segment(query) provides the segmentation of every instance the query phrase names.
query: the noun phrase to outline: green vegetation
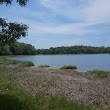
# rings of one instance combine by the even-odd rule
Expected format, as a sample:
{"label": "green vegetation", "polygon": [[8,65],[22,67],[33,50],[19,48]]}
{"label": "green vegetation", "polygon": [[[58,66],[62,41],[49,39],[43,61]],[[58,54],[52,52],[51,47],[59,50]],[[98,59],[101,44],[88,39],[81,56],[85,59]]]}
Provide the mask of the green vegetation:
{"label": "green vegetation", "polygon": [[0,18],[0,44],[1,46],[5,44],[10,44],[14,42],[16,42],[16,40],[22,38],[20,37],[25,37],[27,34],[28,26],[22,23],[21,24],[8,22],[7,21],[6,19]]}
{"label": "green vegetation", "polygon": [[30,61],[26,61],[22,62],[14,60],[12,60],[6,59],[9,57],[1,56],[0,59],[0,65],[1,63],[3,67],[4,64],[5,66],[8,65],[18,65],[18,67],[26,67],[35,66],[33,65],[35,64]]}
{"label": "green vegetation", "polygon": [[54,48],[52,47],[49,49],[39,49],[37,50],[37,54],[95,54],[106,53],[110,53],[110,47],[99,47],[85,46],[73,46],[69,47],[58,47]]}
{"label": "green vegetation", "polygon": [[33,65],[35,64],[30,61],[24,61],[26,62],[22,62],[21,65],[22,67],[26,67],[35,66]]}
{"label": "green vegetation", "polygon": [[47,68],[51,66],[48,65],[42,65],[38,66],[38,68]]}
{"label": "green vegetation", "polygon": [[4,45],[0,45],[0,55],[31,55],[42,54],[46,55],[47,54],[52,54],[50,55],[57,54],[99,54],[103,53],[101,54],[108,53],[106,54],[110,53],[110,47],[99,47],[83,46],[79,46],[63,47],[59,47],[47,49],[37,49],[36,51],[35,47],[29,44],[22,43],[16,42],[14,43],[10,44],[12,45],[6,44],[3,46]]}
{"label": "green vegetation", "polygon": [[77,69],[77,67],[75,66],[70,65],[66,65],[60,68],[61,69]]}
{"label": "green vegetation", "polygon": [[[22,37],[26,37],[27,35],[28,26],[22,23],[13,22],[9,22],[8,20],[4,18],[0,18],[0,55],[31,55],[36,54],[36,49],[32,46],[28,44],[20,43],[19,43],[16,41]],[[8,4],[12,4],[13,0],[0,0],[0,5],[5,4],[6,4],[6,7]],[[25,6],[29,0],[16,0],[17,3],[21,6]]]}
{"label": "green vegetation", "polygon": [[90,74],[94,77],[99,78],[103,78],[110,77],[110,72],[109,71],[97,70],[92,70],[94,71],[89,71],[86,73]]}
{"label": "green vegetation", "polygon": [[15,42],[16,43],[12,43],[11,45],[6,44],[8,45],[1,46],[0,44],[0,55],[35,55],[36,53],[36,48],[35,50],[34,46],[31,46],[33,45],[23,43]]}
{"label": "green vegetation", "polygon": [[[7,19],[3,18],[0,18],[0,47],[4,46],[4,44],[11,44],[12,42],[16,42],[16,40],[22,38],[20,37],[25,37],[27,34],[28,26],[22,23],[12,22],[8,22]],[[20,6],[25,6],[27,4],[28,0],[16,0],[17,4],[18,2]],[[9,3],[10,4],[14,1],[12,0],[0,0],[0,5],[5,4],[6,4],[6,7]]]}
{"label": "green vegetation", "polygon": [[35,55],[36,53],[36,49],[34,48],[35,47],[29,44],[21,43],[17,42],[13,44],[12,44],[9,49],[10,49],[10,52],[14,55]]}
{"label": "green vegetation", "polygon": [[35,107],[34,98],[28,93],[22,89],[20,88],[18,88],[9,84],[7,84],[0,80],[0,109],[3,110],[36,110]]}
{"label": "green vegetation", "polygon": [[14,64],[15,65],[21,62],[14,60],[6,60],[10,63],[8,64]]}
{"label": "green vegetation", "polygon": [[[16,61],[14,62],[6,59],[6,57],[0,57],[0,110],[95,110],[94,108],[90,106],[86,106],[77,102],[72,101],[68,101],[67,99],[60,97],[55,96],[45,95],[45,92],[42,91],[37,93],[35,96],[30,93],[23,88],[20,84],[15,82],[16,81],[14,80],[19,81],[18,78],[19,77],[22,83],[23,78],[24,80],[25,73],[23,77],[21,73],[21,72],[24,73],[24,68],[22,67],[17,66],[14,68],[7,67],[9,66],[9,64],[10,63],[11,63],[10,65],[12,65],[14,66],[14,63],[18,63]],[[18,64],[20,63],[19,61]]]}
{"label": "green vegetation", "polygon": [[49,96],[47,97],[43,96],[43,93],[37,93],[35,97],[33,96],[29,93],[18,87],[16,87],[12,85],[7,84],[0,80],[0,109],[3,110],[96,110],[93,108],[88,106],[84,106],[84,105],[76,103],[71,101],[67,101],[67,99],[57,97]]}
{"label": "green vegetation", "polygon": [[71,101],[67,101],[67,99],[59,97],[52,97],[54,96],[46,97],[42,96],[42,94],[38,95],[40,94],[36,95],[37,107],[38,110],[96,110],[92,107],[82,105],[84,104],[79,104]]}

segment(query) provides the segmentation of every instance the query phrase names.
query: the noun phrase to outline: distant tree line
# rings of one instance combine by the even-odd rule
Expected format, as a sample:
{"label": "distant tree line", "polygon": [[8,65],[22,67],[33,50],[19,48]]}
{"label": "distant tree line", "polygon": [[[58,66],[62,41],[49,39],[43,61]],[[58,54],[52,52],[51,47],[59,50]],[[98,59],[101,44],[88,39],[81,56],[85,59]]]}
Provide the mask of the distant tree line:
{"label": "distant tree line", "polygon": [[39,49],[37,50],[37,54],[45,54],[43,55],[48,54],[97,54],[106,53],[110,53],[110,47],[103,47],[105,46],[99,47],[85,46],[72,46],[70,47],[54,47],[56,48],[51,47],[50,49]]}
{"label": "distant tree line", "polygon": [[0,44],[0,55],[35,55],[36,53],[36,49],[33,47],[35,46],[31,46],[33,45],[22,43],[16,42],[10,45],[7,44],[3,46],[4,45],[1,46]]}
{"label": "distant tree line", "polygon": [[51,47],[50,49],[37,49],[36,51],[35,47],[30,44],[21,43],[17,42],[14,43],[10,45],[6,44],[5,46],[0,46],[0,55],[37,55],[41,54],[45,55],[50,54],[50,55],[59,54],[99,54],[110,53],[110,47],[103,47],[105,46],[101,47],[83,46],[79,46],[63,47],[54,47],[56,48]]}

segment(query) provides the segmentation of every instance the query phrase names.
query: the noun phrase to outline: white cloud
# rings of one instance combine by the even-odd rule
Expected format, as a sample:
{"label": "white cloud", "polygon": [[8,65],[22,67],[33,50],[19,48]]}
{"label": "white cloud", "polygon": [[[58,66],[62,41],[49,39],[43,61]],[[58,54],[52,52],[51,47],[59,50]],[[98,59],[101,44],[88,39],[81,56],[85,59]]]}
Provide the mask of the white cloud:
{"label": "white cloud", "polygon": [[[104,24],[109,24],[110,22],[110,0],[39,0],[40,2],[33,1],[30,7],[21,8],[17,6],[16,5],[4,8],[3,6],[2,10],[0,14],[3,17],[5,17],[9,19],[9,21],[13,21],[22,22],[29,25],[29,31],[28,29],[29,35],[34,41],[32,42],[35,42],[35,38],[38,40],[37,38],[45,38],[42,36],[50,36],[49,39],[53,37],[51,36],[57,36],[57,38],[61,36],[73,36],[74,42],[69,40],[66,43],[66,40],[65,40],[61,42],[59,40],[58,39],[57,44],[60,45],[61,44],[62,45],[71,42],[70,46],[71,44],[72,46],[73,42],[77,44],[78,42],[79,44],[82,42],[82,38],[84,43],[89,42],[86,39],[88,36],[84,39],[82,37],[86,36],[87,34],[91,36],[91,35],[95,36],[99,36],[104,33],[110,33],[109,29],[110,27],[106,27],[106,25],[104,25],[102,29],[97,25]],[[74,36],[80,36],[80,38],[77,38],[77,40]],[[17,13],[14,12],[18,9]],[[94,27],[98,26],[97,28]],[[64,39],[66,38],[64,37],[63,37]],[[34,8],[33,6],[34,3]],[[65,21],[66,19],[66,23]],[[58,42],[59,41],[59,44],[58,43]]]}
{"label": "white cloud", "polygon": [[[34,8],[34,10],[28,7],[23,8],[19,8],[19,10],[17,13],[14,13],[13,9],[14,10],[18,9],[18,6],[16,6],[10,7],[12,8],[8,10],[9,14],[10,18],[16,21],[17,20],[24,23],[29,24],[29,35],[34,36],[44,34],[64,34],[68,35],[69,34],[82,35],[90,33],[101,33],[106,31],[107,32],[109,30],[105,30],[103,31],[98,29],[94,30],[86,27],[90,27],[97,24],[104,23],[110,23],[110,8],[109,3],[110,5],[110,0],[70,0],[40,0],[40,4],[50,10],[47,11],[47,9],[45,12],[45,9],[39,10],[36,8]],[[59,15],[57,19],[56,16],[57,14],[73,20],[80,20],[83,22],[60,23],[59,17]],[[11,13],[15,15],[13,16],[10,15]],[[49,12],[50,11],[50,14]],[[39,21],[40,20],[42,21]]]}
{"label": "white cloud", "polygon": [[30,23],[29,24],[29,36],[37,36],[42,35],[51,34],[55,35],[53,34],[60,35],[73,35],[71,34],[76,35],[84,35],[88,33],[101,33],[97,30],[86,29],[86,27],[92,25],[90,24],[82,23],[78,23],[74,24],[76,23],[64,24],[58,24],[60,25],[53,24],[49,23],[51,24],[43,23],[41,23],[29,20],[22,19],[18,21],[21,22],[22,22],[26,24]]}
{"label": "white cloud", "polygon": [[86,0],[86,3],[85,0],[40,0],[42,5],[45,7],[49,8],[51,10],[57,14],[64,15],[62,16],[69,17],[71,19],[77,19],[88,22],[101,23],[109,22],[110,24],[110,0]]}
{"label": "white cloud", "polygon": [[93,2],[91,1],[89,6],[84,10],[86,12],[84,12],[86,17],[85,17],[87,21],[91,22],[100,23],[110,23],[110,0],[94,0]]}

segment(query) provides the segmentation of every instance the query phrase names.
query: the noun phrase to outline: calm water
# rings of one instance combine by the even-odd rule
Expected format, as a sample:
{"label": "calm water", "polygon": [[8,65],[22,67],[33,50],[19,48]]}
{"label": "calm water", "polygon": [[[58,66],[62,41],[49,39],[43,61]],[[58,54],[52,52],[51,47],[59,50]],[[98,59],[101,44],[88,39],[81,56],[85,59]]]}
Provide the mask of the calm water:
{"label": "calm water", "polygon": [[12,59],[22,61],[32,61],[35,65],[39,66],[40,65],[51,65],[49,66],[57,68],[60,67],[64,65],[75,65],[77,66],[79,70],[83,71],[92,70],[97,70],[95,69],[102,70],[109,70],[110,72],[110,55],[108,54],[95,54],[93,55],[44,55],[28,56],[19,56],[11,58]]}

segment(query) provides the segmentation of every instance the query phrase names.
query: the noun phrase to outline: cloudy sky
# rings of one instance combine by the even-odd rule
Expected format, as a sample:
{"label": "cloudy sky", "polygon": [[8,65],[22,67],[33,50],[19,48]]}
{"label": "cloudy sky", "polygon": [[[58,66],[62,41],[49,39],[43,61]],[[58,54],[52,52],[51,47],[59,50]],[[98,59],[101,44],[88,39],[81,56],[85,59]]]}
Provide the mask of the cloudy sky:
{"label": "cloudy sky", "polygon": [[26,7],[22,8],[18,4],[14,3],[10,6],[0,5],[0,17],[6,18],[9,20],[8,21],[24,23],[28,25],[29,25],[28,35],[25,39],[24,37],[18,41],[28,43],[33,45],[37,48],[45,48],[63,46],[83,45],[100,46],[110,46],[110,0],[30,0]]}

